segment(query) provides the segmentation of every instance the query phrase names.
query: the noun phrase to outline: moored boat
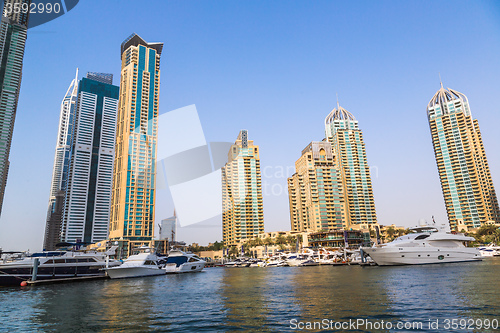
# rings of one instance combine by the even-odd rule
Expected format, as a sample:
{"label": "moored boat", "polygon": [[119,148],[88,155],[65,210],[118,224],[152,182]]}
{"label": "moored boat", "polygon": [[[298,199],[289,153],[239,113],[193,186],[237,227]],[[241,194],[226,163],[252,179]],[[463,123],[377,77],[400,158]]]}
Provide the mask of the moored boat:
{"label": "moored boat", "polygon": [[11,261],[6,257],[0,262],[0,286],[17,285],[24,281],[31,280],[33,276],[33,270],[36,270],[36,280],[43,280],[64,279],[82,277],[104,277],[105,273],[104,268],[117,266],[121,264],[118,260],[109,260],[108,256],[114,254],[114,247],[106,252],[84,251],[72,251],[68,250],[40,252],[18,258]]}
{"label": "moored boat", "polygon": [[169,253],[164,269],[168,273],[180,273],[197,272],[201,272],[205,266],[206,262],[194,254],[193,253],[185,252],[178,250],[173,250]]}
{"label": "moored boat", "polygon": [[109,277],[113,279],[126,278],[149,276],[163,275],[167,273],[158,262],[159,257],[148,248],[140,248],[141,252],[130,256],[124,260],[123,264],[117,267],[112,267],[105,269]]}
{"label": "moored boat", "polygon": [[422,264],[445,263],[473,261],[481,261],[481,255],[477,248],[465,246],[466,242],[474,241],[474,238],[466,236],[460,233],[448,233],[429,226],[422,226],[415,228],[411,228],[412,233],[407,235],[401,236],[389,243],[376,245],[372,247],[363,247],[362,250],[368,254],[379,265],[407,265]]}

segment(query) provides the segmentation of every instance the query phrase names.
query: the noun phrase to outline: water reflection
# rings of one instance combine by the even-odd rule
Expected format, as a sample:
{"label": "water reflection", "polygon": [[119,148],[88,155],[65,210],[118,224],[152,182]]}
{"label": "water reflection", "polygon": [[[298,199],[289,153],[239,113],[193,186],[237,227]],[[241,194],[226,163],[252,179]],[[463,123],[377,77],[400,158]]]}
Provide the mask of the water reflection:
{"label": "water reflection", "polygon": [[[309,267],[207,269],[202,273],[119,280],[103,280],[23,288],[0,288],[0,330],[10,331],[113,332],[117,331],[138,332],[158,331],[165,332],[231,332],[235,331],[254,332],[290,331],[291,319],[306,322],[319,321],[326,319],[338,322],[360,319],[376,322],[385,321],[420,322],[428,323],[428,319],[439,319],[441,325],[437,331],[444,331],[444,319],[498,319],[500,288],[500,258],[476,263],[394,267],[323,266]],[[393,329],[387,331],[398,332],[403,330]],[[480,333],[488,330],[475,329]],[[424,331],[432,331],[424,326]]]}

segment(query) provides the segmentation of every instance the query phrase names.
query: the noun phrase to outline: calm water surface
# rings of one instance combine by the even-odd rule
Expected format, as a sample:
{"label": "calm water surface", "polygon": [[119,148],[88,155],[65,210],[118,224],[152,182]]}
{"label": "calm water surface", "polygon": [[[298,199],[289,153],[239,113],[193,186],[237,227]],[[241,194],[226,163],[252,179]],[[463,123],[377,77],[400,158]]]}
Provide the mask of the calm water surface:
{"label": "calm water surface", "polygon": [[[422,329],[407,330],[392,328],[368,329],[364,325],[353,331],[402,332],[444,331],[471,332],[500,331],[482,328],[444,329],[445,319],[481,320],[500,320],[500,259],[495,258],[476,263],[390,267],[329,266],[311,267],[237,268],[209,268],[198,274],[173,275],[120,280],[100,280],[77,283],[18,288],[0,288],[0,332],[141,332],[155,331],[174,332],[272,332],[297,331],[298,325],[329,320],[340,322],[363,319],[374,322],[408,323],[422,322]],[[439,321],[439,330],[429,329],[429,320]]]}

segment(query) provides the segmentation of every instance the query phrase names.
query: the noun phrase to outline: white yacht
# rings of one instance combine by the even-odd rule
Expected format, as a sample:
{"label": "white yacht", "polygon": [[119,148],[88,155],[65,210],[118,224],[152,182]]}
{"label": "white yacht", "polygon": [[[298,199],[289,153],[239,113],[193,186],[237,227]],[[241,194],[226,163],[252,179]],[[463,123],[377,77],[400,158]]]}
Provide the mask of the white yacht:
{"label": "white yacht", "polygon": [[169,254],[164,269],[166,273],[177,273],[198,272],[202,271],[205,266],[206,262],[194,254],[192,253],[188,253],[178,250],[172,250]]}
{"label": "white yacht", "polygon": [[481,260],[482,257],[477,248],[465,246],[466,242],[474,241],[474,238],[466,236],[460,233],[457,234],[440,231],[434,227],[426,226],[411,228],[412,233],[397,238],[392,242],[371,247],[363,247],[362,250],[370,255],[371,258],[379,265],[401,265],[422,264],[443,263],[473,261]]}
{"label": "white yacht", "polygon": [[117,260],[110,260],[108,255],[113,255],[117,247],[115,246],[106,252],[65,250],[41,252],[37,253],[11,256],[2,256],[0,263],[0,286],[9,285],[19,285],[21,281],[31,280],[35,264],[37,259],[36,280],[64,279],[78,277],[105,277],[104,268],[117,266],[122,263]]}
{"label": "white yacht", "polygon": [[479,251],[481,255],[481,256],[486,257],[500,256],[500,246],[496,246],[495,244],[491,243],[490,245],[486,246],[479,247],[477,248]]}
{"label": "white yacht", "polygon": [[117,267],[112,267],[105,269],[109,277],[113,279],[122,278],[126,278],[147,276],[164,275],[166,273],[162,266],[158,262],[158,256],[148,248],[141,248],[140,253],[129,256],[128,258],[124,260],[123,264]]}

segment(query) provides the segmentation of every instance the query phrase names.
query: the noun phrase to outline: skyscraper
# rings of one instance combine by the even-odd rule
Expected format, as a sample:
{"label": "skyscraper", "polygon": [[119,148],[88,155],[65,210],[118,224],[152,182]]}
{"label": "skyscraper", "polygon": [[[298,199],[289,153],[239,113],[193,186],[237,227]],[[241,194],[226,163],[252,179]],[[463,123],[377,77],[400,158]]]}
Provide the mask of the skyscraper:
{"label": "skyscraper", "polygon": [[[112,85],[112,75],[94,73],[80,80],[78,86],[78,100],[72,144],[64,205],[64,211],[61,232],[61,240],[67,242],[74,242],[81,241],[87,243],[92,243],[107,239],[109,225],[115,142],[119,87]],[[88,79],[97,77],[101,77],[99,81]]]}
{"label": "skyscraper", "polygon": [[288,178],[288,186],[290,210],[291,228],[292,231],[314,231],[334,229],[341,229],[345,227],[346,215],[346,209],[342,183],[342,179],[337,159],[333,154],[333,149],[331,143],[323,141],[324,142],[312,142],[302,151],[302,155],[295,163],[296,172],[292,177]]}
{"label": "skyscraper", "polygon": [[1,215],[3,201],[9,168],[9,156],[17,107],[21,83],[23,59],[26,39],[29,13],[24,13],[20,10],[18,14],[13,9],[15,4],[21,6],[25,3],[29,7],[31,0],[5,0],[0,23],[0,213]]}
{"label": "skyscraper", "polygon": [[155,202],[155,187],[157,139],[157,127],[160,75],[160,57],[164,43],[148,43],[136,34],[132,34],[121,45],[121,77],[116,146],[115,168],[113,178],[113,190],[110,226],[110,239],[119,241],[123,255],[127,255],[131,249],[144,245],[150,245],[154,234]]}
{"label": "skyscraper", "polygon": [[[71,82],[69,87],[62,101],[55,154],[50,194],[48,208],[44,244],[44,249],[49,250],[54,250],[56,245],[60,240],[62,217],[64,206],[63,202],[66,191],[74,132],[74,126],[76,118],[76,114],[78,91],[78,68],[75,77]],[[57,203],[58,200],[62,202]]]}
{"label": "skyscraper", "polygon": [[498,203],[487,160],[477,119],[473,119],[467,97],[463,94],[450,88],[444,89],[441,83],[441,87],[432,98],[427,107],[427,111],[433,145],[442,189],[448,217],[451,229],[459,231],[479,227],[487,221],[500,222],[500,216]]}
{"label": "skyscraper", "polygon": [[352,114],[337,104],[337,108],[332,110],[329,115],[325,118],[325,131],[326,139],[332,144],[333,154],[337,157],[343,181],[344,193],[347,211],[346,218],[344,224],[346,227],[365,228],[377,223],[371,179],[370,170],[367,160],[365,145],[362,132],[359,128],[358,122]]}
{"label": "skyscraper", "polygon": [[252,140],[248,140],[248,135],[247,130],[241,130],[236,141],[231,147],[228,153],[228,161],[225,166],[221,169],[222,176],[223,216],[223,241],[226,246],[236,245],[241,241],[255,236],[264,231],[263,203],[259,151],[259,147],[255,145]]}

